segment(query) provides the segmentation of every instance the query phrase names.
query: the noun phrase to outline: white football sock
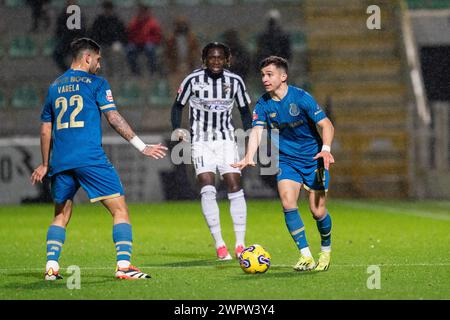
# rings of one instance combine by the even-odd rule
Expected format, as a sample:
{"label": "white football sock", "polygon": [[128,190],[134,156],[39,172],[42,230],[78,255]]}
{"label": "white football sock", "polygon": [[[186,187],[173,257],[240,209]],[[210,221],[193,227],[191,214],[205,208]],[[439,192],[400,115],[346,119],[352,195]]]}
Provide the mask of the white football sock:
{"label": "white football sock", "polygon": [[312,255],[310,251],[309,247],[305,247],[305,248],[300,249],[301,253],[303,256],[312,257]]}
{"label": "white football sock", "polygon": [[46,272],[51,268],[54,270],[52,271],[58,272],[59,270],[59,263],[57,261],[53,260],[49,260],[48,262],[47,260],[46,267]]}
{"label": "white football sock", "polygon": [[201,201],[202,211],[211,233],[215,241],[216,249],[224,245],[225,245],[221,233],[219,209],[216,199],[216,188],[211,185],[205,185],[201,190]]}
{"label": "white football sock", "polygon": [[230,201],[230,212],[233,222],[236,240],[236,247],[239,245],[245,245],[246,222],[247,214],[247,208],[243,189],[233,193],[228,193],[228,198]]}
{"label": "white football sock", "polygon": [[321,251],[324,252],[331,252],[331,246],[321,246]]}
{"label": "white football sock", "polygon": [[121,260],[117,261],[117,266],[122,269],[124,268],[128,268],[130,265],[131,264],[130,261],[126,260]]}

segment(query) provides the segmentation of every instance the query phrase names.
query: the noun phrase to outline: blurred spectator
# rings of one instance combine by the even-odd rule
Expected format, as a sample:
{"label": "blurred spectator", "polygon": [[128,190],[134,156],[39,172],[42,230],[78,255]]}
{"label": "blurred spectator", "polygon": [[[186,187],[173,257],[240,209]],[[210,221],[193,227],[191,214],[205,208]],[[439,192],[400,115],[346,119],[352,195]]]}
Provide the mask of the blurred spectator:
{"label": "blurred spectator", "polygon": [[114,4],[110,1],[103,1],[102,5],[103,11],[101,14],[96,17],[92,25],[90,33],[92,39],[98,43],[102,48],[103,56],[106,61],[104,69],[108,70],[108,75],[112,75],[113,71],[113,68],[117,63],[115,56],[112,51],[117,52],[122,50],[122,45],[126,45],[127,40],[125,26],[114,10]]}
{"label": "blurred spectator", "polygon": [[139,52],[144,52],[147,57],[149,70],[151,74],[155,73],[157,67],[156,58],[156,47],[160,44],[162,37],[161,29],[159,23],[153,15],[150,8],[143,4],[138,4],[137,9],[137,14],[133,17],[128,26],[127,31],[128,38],[127,53],[128,62],[131,70],[135,75],[140,75],[140,71],[137,62]]}
{"label": "blurred spectator", "polygon": [[44,30],[47,30],[50,26],[50,18],[48,10],[48,4],[49,0],[26,0],[27,4],[30,6],[32,15],[32,21],[31,32],[38,32],[39,28],[40,21],[42,20],[44,24]]}
{"label": "blurred spectator", "polygon": [[69,66],[66,62],[66,58],[70,53],[70,45],[72,41],[78,38],[85,36],[86,29],[83,18],[81,18],[81,29],[69,29],[67,26],[67,22],[68,18],[73,14],[71,13],[66,13],[67,7],[71,5],[76,5],[78,1],[74,0],[67,0],[65,6],[62,10],[57,19],[56,26],[56,34],[55,32],[56,44],[55,49],[53,53],[53,58],[58,66],[63,72],[67,70]]}
{"label": "blurred spectator", "polygon": [[282,57],[290,61],[292,55],[291,48],[291,44],[289,34],[285,33],[282,28],[281,23],[281,15],[279,11],[275,9],[273,9],[268,12],[267,17],[267,22],[266,29],[258,36],[257,40],[256,63],[259,71],[259,64],[261,60],[269,56],[274,55]]}
{"label": "blurred spectator", "polygon": [[175,19],[173,26],[174,29],[171,35],[167,38],[165,52],[165,57],[167,58],[169,79],[171,90],[171,95],[175,94],[178,86],[183,79],[185,74],[190,72],[201,64],[198,58],[200,54],[199,43],[197,37],[192,31],[188,20],[184,17],[180,16]]}
{"label": "blurred spectator", "polygon": [[230,47],[231,53],[231,65],[229,69],[240,76],[245,80],[247,77],[251,63],[251,58],[249,53],[245,47],[242,43],[239,38],[238,32],[234,29],[230,29],[225,31],[223,35],[224,39],[224,43]]}

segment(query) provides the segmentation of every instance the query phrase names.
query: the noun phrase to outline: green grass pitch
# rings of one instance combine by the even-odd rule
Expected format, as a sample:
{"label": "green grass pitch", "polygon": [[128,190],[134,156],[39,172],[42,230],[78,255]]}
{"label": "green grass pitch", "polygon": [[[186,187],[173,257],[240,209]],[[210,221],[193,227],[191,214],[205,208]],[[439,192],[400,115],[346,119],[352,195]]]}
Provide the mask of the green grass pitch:
{"label": "green grass pitch", "polygon": [[[114,278],[115,252],[112,240],[112,219],[102,205],[76,205],[60,260],[64,280],[57,282],[44,282],[43,275],[45,260],[45,236],[53,211],[51,205],[31,206],[0,206],[0,299],[151,299],[155,300],[214,299],[284,299],[450,299],[450,202],[351,201],[330,199],[328,207],[333,219],[332,243],[333,247],[331,268],[326,272],[297,273],[292,268],[298,258],[297,250],[287,230],[278,201],[248,201],[247,245],[257,243],[263,245],[272,256],[272,266],[266,274],[248,275],[241,270],[236,259],[225,262],[216,261],[212,240],[201,212],[199,201],[150,204],[130,204],[130,209],[134,236],[133,263],[152,276],[148,281],[120,281]],[[320,249],[320,241],[316,226],[303,200],[300,207],[311,249],[316,257]],[[227,200],[220,203],[223,236],[229,247],[234,247],[234,236]],[[66,268],[71,265],[78,265],[81,271],[81,288],[69,290],[66,281],[69,277]],[[380,289],[369,289],[367,285],[375,275],[370,270],[371,264],[379,267]]]}

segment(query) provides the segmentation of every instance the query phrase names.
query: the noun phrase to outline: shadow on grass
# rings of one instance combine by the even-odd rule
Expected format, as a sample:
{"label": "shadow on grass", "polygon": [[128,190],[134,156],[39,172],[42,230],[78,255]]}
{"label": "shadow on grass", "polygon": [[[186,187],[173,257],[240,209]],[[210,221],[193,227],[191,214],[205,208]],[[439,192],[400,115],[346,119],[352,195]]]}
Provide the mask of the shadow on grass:
{"label": "shadow on grass", "polygon": [[[295,271],[289,267],[274,267],[270,269],[265,273],[259,274],[246,274],[244,273],[238,276],[234,276],[233,278],[236,279],[248,281],[254,281],[258,279],[265,279],[288,278],[294,278],[317,275],[318,271],[311,271],[301,272]],[[277,270],[287,270],[285,271],[279,271]]]}
{"label": "shadow on grass", "polygon": [[150,267],[173,268],[204,267],[208,267],[229,268],[239,266],[238,260],[234,259],[225,261],[220,261],[213,255],[207,257],[209,258],[205,258],[205,254],[192,253],[180,252],[168,252],[160,255],[162,257],[172,257],[177,258],[177,260],[183,259],[183,261],[178,261],[162,263],[153,263],[141,264],[141,267]]}
{"label": "shadow on grass", "polygon": [[[26,281],[29,283],[18,283],[14,281],[13,283],[9,283],[3,286],[0,286],[0,288],[4,289],[23,290],[40,290],[52,288],[63,289],[67,289],[67,281],[69,276],[65,276],[63,279],[55,281],[45,281],[43,273],[39,272],[34,272],[24,273],[9,273],[7,277],[16,277],[21,278],[21,282]],[[106,283],[114,281],[118,281],[112,276],[100,276],[96,275],[91,278],[103,278],[103,280],[90,280],[88,276],[81,276],[81,286],[87,286]]]}
{"label": "shadow on grass", "polygon": [[211,266],[209,267],[226,268],[231,268],[229,267],[236,268],[236,260],[224,261],[218,261],[210,259],[202,259],[200,260],[193,260],[173,262],[164,263],[148,264],[143,264],[140,266],[145,267],[177,268],[200,267],[206,267]]}
{"label": "shadow on grass", "polygon": [[[175,252],[174,252],[158,252],[160,253],[150,254],[149,255],[143,254],[139,256],[147,256],[150,258],[154,258],[155,256],[164,257],[171,257],[182,258],[201,259],[205,259],[205,257],[209,257],[210,256],[204,254],[198,253]],[[212,254],[208,260],[214,261],[214,257]]]}

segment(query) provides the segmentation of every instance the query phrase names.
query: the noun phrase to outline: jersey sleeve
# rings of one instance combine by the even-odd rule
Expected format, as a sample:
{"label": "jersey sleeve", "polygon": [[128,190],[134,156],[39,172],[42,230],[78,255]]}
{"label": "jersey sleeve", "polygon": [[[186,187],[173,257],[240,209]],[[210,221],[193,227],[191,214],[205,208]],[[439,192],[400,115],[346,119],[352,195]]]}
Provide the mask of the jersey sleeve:
{"label": "jersey sleeve", "polygon": [[106,79],[102,79],[102,81],[97,90],[95,94],[96,98],[96,102],[101,112],[105,112],[117,109],[113,98],[111,89],[107,80]]}
{"label": "jersey sleeve", "polygon": [[265,126],[267,123],[266,114],[264,110],[264,105],[259,101],[258,101],[253,112],[252,121],[252,127],[259,126]]}
{"label": "jersey sleeve", "polygon": [[50,89],[49,89],[46,96],[44,104],[42,109],[41,116],[41,121],[44,122],[51,122],[53,121],[53,117],[52,104],[50,93]]}
{"label": "jersey sleeve", "polygon": [[236,94],[237,102],[238,106],[242,108],[251,103],[251,100],[247,92],[245,84],[240,78],[238,81],[238,86]]}
{"label": "jersey sleeve", "polygon": [[322,120],[327,117],[325,113],[315,100],[309,93],[305,92],[302,98],[303,98],[303,103],[301,104],[305,110],[306,113],[311,120],[315,123],[316,123]]}
{"label": "jersey sleeve", "polygon": [[191,77],[187,76],[182,82],[177,92],[176,102],[177,102],[182,105],[185,106],[188,100],[192,93]]}

